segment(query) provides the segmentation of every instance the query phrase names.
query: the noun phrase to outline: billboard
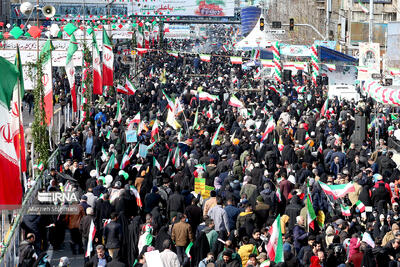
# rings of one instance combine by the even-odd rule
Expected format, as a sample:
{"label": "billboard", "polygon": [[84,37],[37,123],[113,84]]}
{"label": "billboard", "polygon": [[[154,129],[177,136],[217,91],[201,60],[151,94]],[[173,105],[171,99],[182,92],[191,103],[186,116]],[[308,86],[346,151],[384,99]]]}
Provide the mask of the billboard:
{"label": "billboard", "polygon": [[369,70],[367,72],[363,71],[359,71],[358,75],[358,79],[360,80],[364,80],[369,79],[371,74],[374,73],[380,73],[380,45],[377,43],[359,43],[359,66],[365,67]]}
{"label": "billboard", "polygon": [[[368,42],[369,28],[369,23],[367,22],[351,22],[351,41],[354,45],[354,43],[363,42]],[[385,37],[387,28],[387,24],[385,23],[374,23],[373,26],[373,41],[374,43],[378,43],[382,46],[386,45],[385,44]]]}
{"label": "billboard", "polygon": [[400,51],[399,46],[400,48],[400,22],[389,22],[388,25],[387,46],[387,55],[391,55],[386,57],[386,66],[390,68],[400,68]]}
{"label": "billboard", "polygon": [[132,5],[128,5],[128,13],[131,14],[141,16],[194,16],[217,17],[233,17],[235,4],[234,0],[167,0],[169,1],[161,0],[155,0],[153,1],[137,1],[139,2],[134,1]]}

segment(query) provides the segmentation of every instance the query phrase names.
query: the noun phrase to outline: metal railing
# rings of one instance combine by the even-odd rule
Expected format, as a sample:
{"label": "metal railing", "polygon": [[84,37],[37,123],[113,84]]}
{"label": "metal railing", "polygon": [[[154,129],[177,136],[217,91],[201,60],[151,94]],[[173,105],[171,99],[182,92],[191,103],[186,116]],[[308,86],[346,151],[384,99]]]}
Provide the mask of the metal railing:
{"label": "metal railing", "polygon": [[[17,253],[20,239],[20,226],[29,206],[33,203],[38,191],[45,183],[45,179],[48,175],[48,169],[52,168],[56,168],[59,164],[59,149],[57,148],[51,155],[47,161],[47,168],[39,174],[35,180],[35,184],[25,195],[20,209],[11,224],[9,232],[6,235],[1,248],[0,253],[0,267],[12,267],[17,265],[18,263]],[[80,122],[75,129],[81,128],[82,122]]]}

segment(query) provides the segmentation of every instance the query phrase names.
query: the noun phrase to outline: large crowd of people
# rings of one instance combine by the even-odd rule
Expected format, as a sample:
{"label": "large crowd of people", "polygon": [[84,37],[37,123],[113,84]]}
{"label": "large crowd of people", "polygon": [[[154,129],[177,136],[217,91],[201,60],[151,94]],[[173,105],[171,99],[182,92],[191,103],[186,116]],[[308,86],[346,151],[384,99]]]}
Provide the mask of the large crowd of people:
{"label": "large crowd of people", "polygon": [[[231,65],[227,56],[211,56],[211,62],[202,62],[198,56],[182,55],[177,58],[165,52],[149,52],[141,55],[138,65],[140,73],[134,80],[138,89],[134,95],[128,96],[109,91],[103,96],[96,96],[90,114],[79,128],[66,128],[59,145],[59,164],[50,174],[42,191],[49,192],[68,189],[80,193],[79,213],[59,216],[24,215],[23,224],[27,239],[20,246],[20,266],[27,266],[43,260],[50,244],[55,251],[64,245],[65,232],[70,231],[72,253],[85,257],[85,266],[155,266],[147,255],[158,255],[163,267],[196,266],[238,267],[291,266],[368,266],[400,266],[399,172],[391,150],[398,137],[398,122],[390,114],[391,108],[380,106],[363,95],[358,102],[335,98],[329,100],[325,111],[321,112],[327,96],[326,86],[313,86],[308,77],[302,77],[302,81],[288,81],[273,87],[273,82],[254,79],[255,69],[243,70],[240,65]],[[275,263],[267,246],[271,233],[270,228],[279,215],[282,235],[284,262]],[[351,183],[355,189],[337,198],[327,194],[320,185],[342,185]],[[366,118],[368,126],[365,136],[356,135],[356,117]],[[129,128],[137,131],[137,141],[129,144],[125,133]],[[205,179],[206,194],[194,189],[198,178]],[[306,200],[310,198],[316,217],[311,225]],[[219,96],[213,101],[199,100],[200,91]],[[234,107],[228,103],[233,92],[245,108]],[[274,131],[264,136],[270,117],[275,123]],[[302,94],[296,91],[294,83],[305,83],[306,89]],[[67,257],[60,259],[60,266],[75,266]],[[117,102],[121,103],[122,119],[117,121]],[[95,237],[90,241],[92,221],[96,229]],[[152,132],[155,121],[159,124],[157,133]],[[140,111],[140,122],[131,123]],[[139,151],[142,144],[149,147],[146,152]],[[350,213],[344,213],[342,207],[349,207]],[[366,210],[359,207],[360,200]],[[115,164],[109,164],[115,156]],[[233,78],[238,80],[232,87]],[[172,111],[173,119],[167,117]],[[379,142],[374,141],[379,133]]]}

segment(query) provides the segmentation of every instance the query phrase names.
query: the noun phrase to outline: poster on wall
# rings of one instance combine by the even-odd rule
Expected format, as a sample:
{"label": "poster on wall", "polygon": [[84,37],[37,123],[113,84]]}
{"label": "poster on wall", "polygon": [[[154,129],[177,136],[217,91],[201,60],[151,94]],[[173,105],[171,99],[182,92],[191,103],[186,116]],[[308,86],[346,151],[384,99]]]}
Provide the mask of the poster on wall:
{"label": "poster on wall", "polygon": [[368,70],[364,71],[366,70],[362,68],[361,67],[358,73],[358,79],[361,80],[365,80],[370,78],[372,73],[380,73],[380,47],[379,43],[359,43],[359,66],[364,67]]}

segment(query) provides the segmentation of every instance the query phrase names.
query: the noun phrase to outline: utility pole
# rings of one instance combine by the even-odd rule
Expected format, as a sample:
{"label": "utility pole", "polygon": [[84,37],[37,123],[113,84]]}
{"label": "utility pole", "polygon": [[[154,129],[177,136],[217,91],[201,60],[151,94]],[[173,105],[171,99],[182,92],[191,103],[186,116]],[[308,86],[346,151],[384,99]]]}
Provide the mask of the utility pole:
{"label": "utility pole", "polygon": [[374,12],[374,5],[373,0],[368,0],[370,1],[369,10],[369,43],[372,43],[373,41],[373,28]]}
{"label": "utility pole", "polygon": [[326,3],[326,27],[325,36],[325,40],[329,40],[329,30],[330,18],[330,14],[332,10],[332,0],[327,0]]}

